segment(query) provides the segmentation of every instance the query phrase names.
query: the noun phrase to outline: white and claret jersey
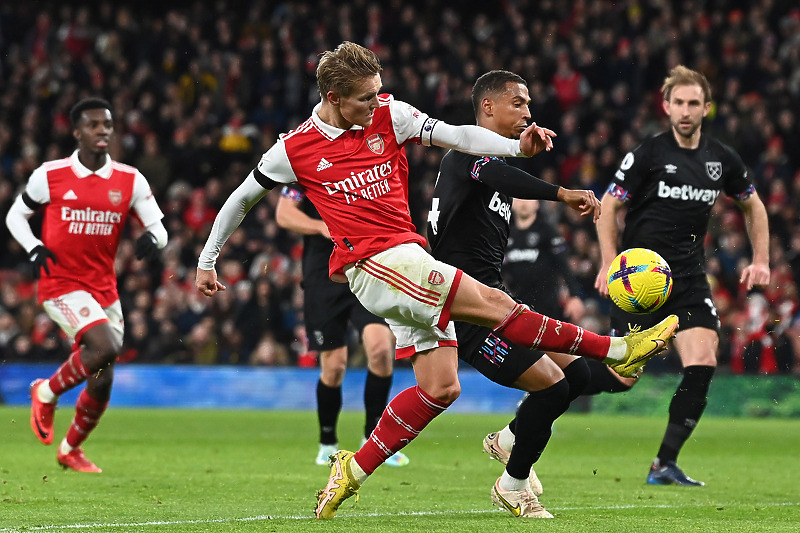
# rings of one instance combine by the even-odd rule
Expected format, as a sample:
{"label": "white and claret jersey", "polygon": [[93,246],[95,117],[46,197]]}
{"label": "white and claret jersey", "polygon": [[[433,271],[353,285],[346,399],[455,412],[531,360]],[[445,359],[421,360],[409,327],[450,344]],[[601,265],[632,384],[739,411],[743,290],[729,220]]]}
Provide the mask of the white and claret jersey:
{"label": "white and claret jersey", "polygon": [[120,238],[129,212],[133,208],[143,225],[147,226],[160,220],[163,216],[143,175],[134,168],[111,160],[107,155],[107,163],[94,173],[79,162],[77,151],[68,158],[46,162],[34,171],[25,190],[32,201],[45,206],[41,239],[44,245],[55,254],[58,263],[49,266],[50,276],[42,271],[38,286],[38,297],[40,302],[77,290],[88,291],[103,308],[118,300],[116,277],[114,263]]}
{"label": "white and claret jersey", "polygon": [[262,157],[258,165],[258,171],[279,183],[299,182],[328,227],[334,242],[334,248],[329,265],[329,274],[341,274],[343,266],[400,244],[414,242],[424,245],[425,239],[417,233],[410,217],[408,203],[408,168],[403,146],[409,141],[430,145],[430,136],[437,121],[407,104],[394,100],[391,95],[383,94],[379,96],[380,106],[375,110],[372,124],[365,129],[358,126],[343,130],[324,123],[318,115],[321,104],[316,107],[311,117],[297,128],[286,134]]}
{"label": "white and claret jersey", "polygon": [[686,149],[679,146],[670,130],[646,140],[625,156],[607,192],[628,204],[621,249],[643,247],[655,250],[668,262],[675,277],[702,275],[704,271],[704,242],[712,208],[721,192],[737,200],[745,200],[754,194],[755,190],[742,160],[730,147],[703,134],[697,149]]}

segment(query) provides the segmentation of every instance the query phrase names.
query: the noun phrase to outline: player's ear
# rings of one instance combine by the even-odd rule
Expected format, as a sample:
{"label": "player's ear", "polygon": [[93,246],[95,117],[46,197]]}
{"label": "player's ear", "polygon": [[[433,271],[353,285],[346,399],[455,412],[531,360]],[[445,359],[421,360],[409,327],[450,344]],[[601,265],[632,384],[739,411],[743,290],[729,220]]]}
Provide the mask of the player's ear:
{"label": "player's ear", "polygon": [[331,105],[338,106],[340,102],[340,95],[334,91],[331,90],[326,93],[326,98],[327,100]]}
{"label": "player's ear", "polygon": [[665,114],[669,115],[669,101],[666,99],[662,99],[662,109],[664,110]]}
{"label": "player's ear", "polygon": [[493,116],[493,100],[485,96],[481,101],[481,108],[484,113],[488,116]]}

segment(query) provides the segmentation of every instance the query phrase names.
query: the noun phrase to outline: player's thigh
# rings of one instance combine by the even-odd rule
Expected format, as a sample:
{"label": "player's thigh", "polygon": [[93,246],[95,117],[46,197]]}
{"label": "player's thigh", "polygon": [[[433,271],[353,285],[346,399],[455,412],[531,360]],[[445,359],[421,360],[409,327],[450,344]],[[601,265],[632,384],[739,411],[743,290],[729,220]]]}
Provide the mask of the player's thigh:
{"label": "player's thigh", "polygon": [[528,376],[520,383],[520,379],[542,359],[544,353],[540,351],[532,351],[514,344],[504,337],[495,333],[492,329],[464,322],[457,322],[456,327],[458,342],[458,357],[472,366],[490,380],[503,386],[527,390],[524,386],[533,387]]}
{"label": "player's thigh", "polygon": [[678,329],[673,344],[679,355],[684,367],[697,365],[708,366],[716,366],[719,341],[719,336],[715,330],[701,327],[695,327],[687,330]]}
{"label": "player's thigh", "polygon": [[451,308],[451,316],[453,320],[465,321],[479,325],[493,327],[502,322],[514,308],[517,304],[510,296],[501,290],[489,287],[479,282],[467,274],[463,274],[455,294]]}

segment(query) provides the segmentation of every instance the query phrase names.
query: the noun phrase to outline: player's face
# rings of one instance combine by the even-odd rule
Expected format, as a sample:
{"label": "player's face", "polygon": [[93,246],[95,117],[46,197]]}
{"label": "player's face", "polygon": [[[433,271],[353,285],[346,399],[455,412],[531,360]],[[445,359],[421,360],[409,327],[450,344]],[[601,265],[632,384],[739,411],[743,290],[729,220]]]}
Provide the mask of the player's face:
{"label": "player's face", "polygon": [[372,124],[374,113],[379,105],[377,97],[379,91],[382,85],[380,75],[377,74],[372,77],[366,78],[356,85],[349,96],[339,96],[339,111],[342,117],[347,123],[357,125],[365,128]]}
{"label": "player's face", "polygon": [[531,117],[529,109],[530,100],[528,88],[523,84],[508,82],[504,91],[495,97],[491,108],[493,128],[498,134],[511,138],[519,138],[521,133],[525,130]]}
{"label": "player's face", "polygon": [[80,150],[86,152],[99,154],[103,154],[107,153],[110,139],[113,132],[113,123],[111,112],[106,109],[90,109],[83,112],[75,130],[75,136],[78,141]]}
{"label": "player's face", "polygon": [[515,198],[512,204],[512,211],[516,217],[523,219],[527,219],[531,218],[537,214],[539,206],[539,200]]}
{"label": "player's face", "polygon": [[676,134],[686,138],[691,138],[698,132],[702,124],[702,119],[707,115],[710,108],[710,102],[706,102],[702,88],[698,85],[679,85],[672,89],[669,100],[663,102],[664,110],[668,115],[672,127]]}

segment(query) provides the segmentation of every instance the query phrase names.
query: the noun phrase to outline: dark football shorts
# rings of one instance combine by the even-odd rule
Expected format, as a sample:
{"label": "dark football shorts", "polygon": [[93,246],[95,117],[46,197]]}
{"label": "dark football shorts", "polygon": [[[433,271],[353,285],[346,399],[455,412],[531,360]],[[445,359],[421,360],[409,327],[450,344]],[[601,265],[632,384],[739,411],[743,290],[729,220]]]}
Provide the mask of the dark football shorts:
{"label": "dark football shorts", "polygon": [[458,343],[458,357],[472,366],[490,380],[503,386],[512,387],[515,381],[544,355],[544,351],[530,350],[514,344],[503,336],[496,333],[490,328],[479,326],[465,322],[455,322]]}
{"label": "dark football shorts", "polygon": [[713,302],[710,288],[705,274],[686,278],[674,278],[672,292],[665,304],[654,312],[646,314],[632,314],[624,312],[615,305],[611,304],[611,326],[613,335],[625,335],[629,330],[629,325],[637,324],[646,329],[653,326],[671,314],[677,315],[679,319],[679,331],[697,327],[701,327],[714,330],[719,333],[720,323],[716,308]]}
{"label": "dark football shorts", "polygon": [[360,336],[366,325],[375,323],[386,325],[384,320],[366,310],[352,293],[347,283],[337,283],[326,278],[310,283],[304,279],[304,314],[306,331],[310,350],[318,351],[335,349],[347,345],[348,322],[356,328]]}

